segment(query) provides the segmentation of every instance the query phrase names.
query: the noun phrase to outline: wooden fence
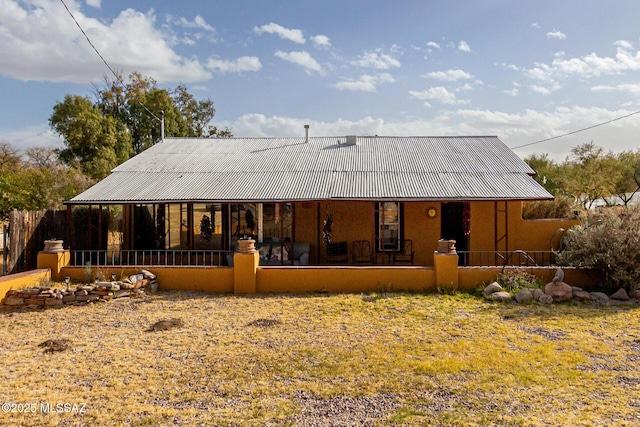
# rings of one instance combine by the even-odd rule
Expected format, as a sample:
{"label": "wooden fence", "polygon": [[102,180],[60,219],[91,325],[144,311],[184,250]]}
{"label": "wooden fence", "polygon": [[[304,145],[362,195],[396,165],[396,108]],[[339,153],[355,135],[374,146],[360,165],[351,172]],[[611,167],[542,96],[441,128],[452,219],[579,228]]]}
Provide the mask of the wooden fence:
{"label": "wooden fence", "polygon": [[37,268],[37,255],[44,247],[44,241],[51,239],[62,239],[67,246],[69,239],[66,217],[66,211],[43,210],[39,211],[21,211],[13,210],[9,216],[9,225],[8,229],[9,235],[6,273],[11,274],[31,270]]}

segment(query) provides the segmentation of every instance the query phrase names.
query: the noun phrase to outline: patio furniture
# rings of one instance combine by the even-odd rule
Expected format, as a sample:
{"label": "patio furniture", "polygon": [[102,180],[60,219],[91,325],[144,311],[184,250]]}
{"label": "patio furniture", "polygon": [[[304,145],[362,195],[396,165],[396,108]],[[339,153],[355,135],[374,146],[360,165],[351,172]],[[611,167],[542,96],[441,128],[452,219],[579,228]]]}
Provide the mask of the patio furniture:
{"label": "patio furniture", "polygon": [[348,245],[346,240],[341,242],[335,242],[327,243],[327,262],[332,263],[348,263]]}
{"label": "patio furniture", "polygon": [[352,264],[374,264],[374,260],[372,256],[371,246],[369,240],[357,240],[352,242]]}
{"label": "patio furniture", "polygon": [[401,247],[403,249],[400,251],[393,251],[393,264],[400,263],[409,263],[414,264],[414,258],[415,252],[412,248],[412,240],[404,240]]}

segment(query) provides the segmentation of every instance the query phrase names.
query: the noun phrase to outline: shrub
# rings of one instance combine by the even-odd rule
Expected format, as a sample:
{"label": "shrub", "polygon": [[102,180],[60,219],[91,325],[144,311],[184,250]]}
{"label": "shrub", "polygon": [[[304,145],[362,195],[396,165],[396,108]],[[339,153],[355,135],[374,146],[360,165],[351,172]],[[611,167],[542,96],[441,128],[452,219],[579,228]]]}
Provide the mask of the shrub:
{"label": "shrub", "polygon": [[588,226],[577,226],[570,229],[563,237],[564,249],[558,254],[558,264],[591,269],[598,277],[602,284],[604,290],[613,291],[623,287],[628,291],[635,289],[640,278],[640,210],[635,210],[626,209],[619,212],[612,210],[602,213],[595,222]]}
{"label": "shrub", "polygon": [[565,218],[575,218],[576,214],[576,208],[572,199],[565,196],[555,196],[555,200],[545,201],[540,201],[524,202],[522,214],[523,219]]}
{"label": "shrub", "polygon": [[542,288],[544,285],[540,279],[522,269],[516,269],[514,270],[510,270],[504,271],[498,275],[496,281],[506,290],[511,293],[516,293],[525,288],[531,289],[538,288]]}

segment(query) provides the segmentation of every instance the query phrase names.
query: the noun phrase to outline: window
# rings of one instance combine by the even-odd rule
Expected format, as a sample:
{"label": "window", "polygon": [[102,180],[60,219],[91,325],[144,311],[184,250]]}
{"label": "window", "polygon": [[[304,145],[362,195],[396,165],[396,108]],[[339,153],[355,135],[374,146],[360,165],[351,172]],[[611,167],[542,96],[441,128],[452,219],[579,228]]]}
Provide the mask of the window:
{"label": "window", "polygon": [[400,246],[403,232],[402,223],[402,204],[399,202],[379,202],[376,207],[376,229],[377,251],[393,251],[400,250]]}

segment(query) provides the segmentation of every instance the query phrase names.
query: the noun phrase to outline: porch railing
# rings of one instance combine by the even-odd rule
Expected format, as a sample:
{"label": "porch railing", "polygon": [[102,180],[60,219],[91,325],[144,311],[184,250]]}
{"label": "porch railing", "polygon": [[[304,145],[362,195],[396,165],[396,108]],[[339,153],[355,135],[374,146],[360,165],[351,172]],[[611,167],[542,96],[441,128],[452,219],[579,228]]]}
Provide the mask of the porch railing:
{"label": "porch railing", "polygon": [[224,250],[126,250],[116,251],[94,250],[77,250],[71,252],[71,265],[75,266],[96,265],[110,265],[117,266],[138,265],[161,266],[221,266],[227,264],[227,255],[231,252]]}
{"label": "porch railing", "polygon": [[549,251],[529,251],[515,250],[513,251],[458,251],[461,266],[497,267],[512,266],[526,266],[530,267],[537,266],[551,266],[556,265],[556,253]]}

